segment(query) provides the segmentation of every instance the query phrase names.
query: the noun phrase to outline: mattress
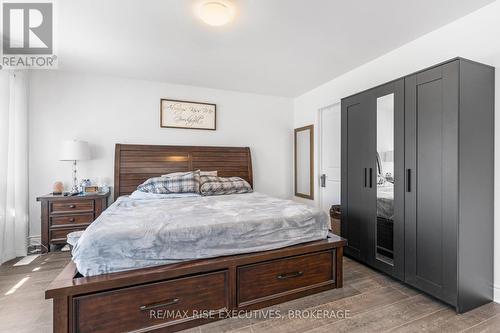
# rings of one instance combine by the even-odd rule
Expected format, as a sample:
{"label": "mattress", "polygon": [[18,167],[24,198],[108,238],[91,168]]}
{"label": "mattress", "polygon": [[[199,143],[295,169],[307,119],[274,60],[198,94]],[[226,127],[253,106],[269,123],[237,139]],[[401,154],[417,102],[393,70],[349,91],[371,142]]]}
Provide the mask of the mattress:
{"label": "mattress", "polygon": [[138,200],[127,197],[120,197],[89,226],[75,243],[72,253],[78,271],[84,276],[91,276],[197,259],[269,250],[326,238],[329,224],[327,215],[318,209],[294,201],[278,199],[256,192],[252,193],[217,196]]}

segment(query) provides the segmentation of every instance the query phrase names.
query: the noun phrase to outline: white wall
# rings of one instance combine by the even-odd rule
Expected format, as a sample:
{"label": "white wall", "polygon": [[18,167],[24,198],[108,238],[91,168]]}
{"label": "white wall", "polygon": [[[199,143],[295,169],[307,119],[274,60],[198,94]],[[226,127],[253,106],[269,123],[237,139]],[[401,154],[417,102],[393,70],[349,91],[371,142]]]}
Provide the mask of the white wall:
{"label": "white wall", "polygon": [[[252,155],[255,191],[289,199],[292,195],[291,170],[292,166],[293,110],[292,100],[285,98],[144,81],[52,71],[34,71],[31,78],[30,95],[30,159],[29,163],[30,189],[30,236],[40,235],[40,206],[35,200],[36,196],[49,193],[55,181],[62,180],[68,188],[71,182],[71,162],[58,162],[58,149],[60,140],[73,138],[87,141],[92,145],[93,160],[79,163],[79,178],[89,178],[112,185],[114,162],[114,144],[119,143],[142,144],[186,145],[250,146]],[[217,131],[159,128],[159,106],[161,97],[176,99],[217,103]]]}
{"label": "white wall", "polygon": [[[459,56],[491,65],[496,66],[498,71],[500,67],[500,0],[493,3],[481,9],[405,45],[383,56],[357,68],[308,92],[294,100],[294,123],[295,127],[318,123],[318,110],[322,107],[338,102],[344,97],[408,74],[454,57]],[[500,302],[500,216],[497,211],[500,206],[500,186],[499,177],[495,177],[495,242],[495,299]],[[500,108],[500,90],[499,73],[496,77],[496,115],[495,125],[496,133],[500,133],[500,119],[498,115]],[[495,143],[495,155],[496,175],[500,170],[499,158],[500,154],[500,134],[496,134]]]}

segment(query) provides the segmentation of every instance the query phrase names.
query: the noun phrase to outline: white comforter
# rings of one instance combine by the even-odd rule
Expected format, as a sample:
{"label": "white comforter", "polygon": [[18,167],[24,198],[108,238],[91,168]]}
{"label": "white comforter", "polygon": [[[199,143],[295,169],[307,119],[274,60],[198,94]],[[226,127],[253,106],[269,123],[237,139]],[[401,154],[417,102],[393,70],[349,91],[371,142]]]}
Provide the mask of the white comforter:
{"label": "white comforter", "polygon": [[268,250],[326,238],[328,231],[328,216],[316,208],[288,200],[277,199],[260,193],[249,193],[232,195],[167,199],[134,200],[128,197],[121,197],[112,205],[93,223],[86,229],[73,248],[73,259],[80,273],[85,276],[97,275],[188,260]]}

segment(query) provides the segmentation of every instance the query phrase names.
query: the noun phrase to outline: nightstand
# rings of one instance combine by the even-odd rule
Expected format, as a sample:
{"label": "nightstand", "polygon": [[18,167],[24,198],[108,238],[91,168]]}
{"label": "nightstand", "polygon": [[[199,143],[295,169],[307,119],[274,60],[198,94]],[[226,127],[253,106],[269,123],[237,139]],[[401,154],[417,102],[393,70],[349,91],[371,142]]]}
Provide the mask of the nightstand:
{"label": "nightstand", "polygon": [[103,193],[81,194],[73,196],[53,195],[47,195],[36,198],[41,202],[41,235],[42,253],[50,252],[51,245],[66,244],[66,235],[74,231],[84,230],[107,208],[110,192]]}

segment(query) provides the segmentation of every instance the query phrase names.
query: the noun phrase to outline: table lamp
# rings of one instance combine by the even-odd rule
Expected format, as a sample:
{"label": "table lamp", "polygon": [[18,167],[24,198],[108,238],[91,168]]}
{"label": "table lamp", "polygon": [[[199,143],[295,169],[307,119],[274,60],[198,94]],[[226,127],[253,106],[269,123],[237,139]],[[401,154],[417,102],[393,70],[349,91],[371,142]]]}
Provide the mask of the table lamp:
{"label": "table lamp", "polygon": [[90,150],[88,142],[84,141],[72,140],[64,140],[61,144],[59,159],[61,161],[73,161],[73,186],[71,192],[72,194],[80,192],[78,188],[77,169],[77,161],[86,160],[90,160]]}

